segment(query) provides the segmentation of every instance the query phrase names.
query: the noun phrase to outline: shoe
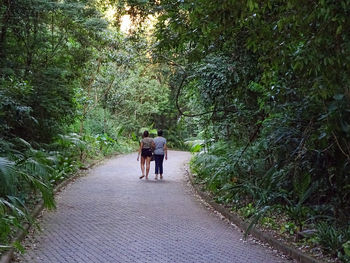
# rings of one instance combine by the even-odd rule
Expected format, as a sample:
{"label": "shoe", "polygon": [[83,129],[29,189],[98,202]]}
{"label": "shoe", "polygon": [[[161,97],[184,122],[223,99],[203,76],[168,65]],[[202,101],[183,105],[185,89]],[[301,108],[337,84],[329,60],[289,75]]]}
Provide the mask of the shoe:
{"label": "shoe", "polygon": [[155,180],[158,180],[158,175],[156,175],[155,178]]}
{"label": "shoe", "polygon": [[163,177],[164,176],[160,175],[160,179],[163,179]]}
{"label": "shoe", "polygon": [[145,175],[143,175],[138,178],[141,179],[145,177]]}

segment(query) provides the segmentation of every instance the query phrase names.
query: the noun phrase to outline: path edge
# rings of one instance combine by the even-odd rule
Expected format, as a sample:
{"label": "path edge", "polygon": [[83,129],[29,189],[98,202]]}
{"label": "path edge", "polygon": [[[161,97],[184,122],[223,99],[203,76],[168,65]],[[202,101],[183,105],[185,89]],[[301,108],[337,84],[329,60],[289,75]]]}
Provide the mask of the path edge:
{"label": "path edge", "polygon": [[[291,247],[284,242],[275,238],[271,235],[263,232],[255,228],[252,228],[249,234],[258,239],[268,244],[275,249],[279,251],[296,260],[301,263],[326,263],[323,261],[321,261],[296,249]],[[211,206],[218,212],[223,215],[223,216],[242,230],[246,231],[249,225],[247,222],[245,222],[235,214],[229,211],[227,208],[220,204],[215,202],[211,196],[201,190],[199,185],[194,182],[194,177],[187,166],[185,169],[190,182],[197,195],[198,195],[207,203]]]}
{"label": "path edge", "polygon": [[[97,160],[89,165],[83,169],[78,170],[74,175],[66,179],[59,184],[54,188],[54,195],[55,195],[66,186],[72,182],[76,179],[83,176],[88,173],[87,172],[88,170],[97,165],[108,159],[108,157],[100,160]],[[23,225],[23,229],[19,230],[16,234],[14,238],[11,243],[13,244],[14,243],[23,241],[32,225],[32,224],[27,223]],[[10,263],[13,257],[15,251],[15,247],[12,247],[2,255],[0,259],[0,263]],[[44,203],[42,199],[34,208],[32,212],[31,213],[31,217],[35,219],[36,218],[37,218],[40,213],[44,208]]]}

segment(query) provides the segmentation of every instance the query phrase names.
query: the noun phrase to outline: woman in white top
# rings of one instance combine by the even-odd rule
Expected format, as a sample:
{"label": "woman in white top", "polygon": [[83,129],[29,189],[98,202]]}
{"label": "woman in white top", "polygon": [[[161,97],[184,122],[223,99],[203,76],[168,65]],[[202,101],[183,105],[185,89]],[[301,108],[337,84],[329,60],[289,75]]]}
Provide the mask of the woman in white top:
{"label": "woman in white top", "polygon": [[[141,166],[141,170],[142,174],[139,178],[141,179],[145,177],[147,180],[148,178],[150,167],[150,163],[152,155],[152,149],[154,149],[155,145],[153,139],[148,137],[149,136],[149,132],[148,131],[144,131],[143,135],[143,139],[141,140],[140,147],[138,153],[137,161],[139,161],[140,154],[141,156],[141,163],[140,161]],[[146,176],[145,173],[145,162],[146,164]]]}
{"label": "woman in white top", "polygon": [[155,148],[154,152],[155,166],[155,180],[159,179],[158,178],[158,174],[160,175],[160,179],[163,179],[163,164],[164,156],[166,161],[167,159],[167,149],[166,140],[163,136],[162,138],[163,133],[162,130],[158,130],[157,134],[159,135],[155,138],[154,139]]}

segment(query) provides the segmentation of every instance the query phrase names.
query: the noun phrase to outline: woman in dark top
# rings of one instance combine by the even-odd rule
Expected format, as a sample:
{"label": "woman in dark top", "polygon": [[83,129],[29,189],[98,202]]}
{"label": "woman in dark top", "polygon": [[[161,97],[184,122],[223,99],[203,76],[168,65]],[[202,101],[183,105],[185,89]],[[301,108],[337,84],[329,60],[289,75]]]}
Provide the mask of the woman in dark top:
{"label": "woman in dark top", "polygon": [[[144,131],[143,135],[143,139],[141,140],[140,147],[138,153],[137,161],[139,161],[140,154],[141,156],[141,170],[142,174],[140,177],[140,179],[144,178],[148,179],[148,176],[150,168],[150,164],[152,153],[152,149],[154,149],[155,145],[153,139],[148,137],[149,135],[148,131]],[[145,172],[145,162],[146,164],[146,175]]]}

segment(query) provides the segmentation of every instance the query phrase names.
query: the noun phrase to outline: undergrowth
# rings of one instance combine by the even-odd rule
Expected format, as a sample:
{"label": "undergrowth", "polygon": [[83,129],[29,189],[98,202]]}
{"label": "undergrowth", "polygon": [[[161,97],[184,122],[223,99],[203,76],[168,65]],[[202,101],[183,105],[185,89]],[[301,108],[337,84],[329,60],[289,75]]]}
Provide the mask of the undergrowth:
{"label": "undergrowth", "polygon": [[349,262],[350,222],[338,217],[335,212],[343,209],[345,214],[347,207],[339,207],[336,197],[320,202],[316,202],[325,191],[330,191],[322,182],[308,173],[300,175],[295,167],[287,163],[269,162],[267,152],[271,150],[266,143],[257,141],[245,152],[244,157],[240,158],[243,149],[232,144],[220,142],[207,147],[202,143],[196,143],[191,147],[196,153],[191,161],[191,170],[195,177],[197,183],[204,184],[213,195],[216,201],[229,206],[244,219],[249,221],[252,227],[257,224],[261,227],[273,230],[293,242],[302,244],[306,243],[309,247],[320,247],[323,252],[344,262]]}

